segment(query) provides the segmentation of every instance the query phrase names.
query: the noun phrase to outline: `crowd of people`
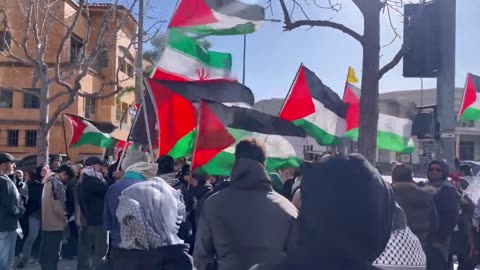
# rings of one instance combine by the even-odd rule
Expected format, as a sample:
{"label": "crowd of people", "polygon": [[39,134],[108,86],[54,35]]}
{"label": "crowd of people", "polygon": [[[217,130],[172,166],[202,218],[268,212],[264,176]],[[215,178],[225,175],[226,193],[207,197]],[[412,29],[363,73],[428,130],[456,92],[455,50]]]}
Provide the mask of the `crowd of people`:
{"label": "crowd of people", "polygon": [[100,158],[93,156],[78,164],[58,164],[52,168],[43,164],[32,171],[15,171],[14,156],[0,152],[0,270],[10,270],[17,255],[15,268],[20,269],[37,260],[43,270],[56,270],[60,258],[67,259],[76,257],[78,269],[187,270],[339,269],[349,270],[386,269],[453,270],[454,257],[458,263],[458,270],[474,270],[478,262],[480,209],[465,190],[473,180],[469,166],[461,166],[456,174],[450,173],[445,161],[432,161],[427,168],[428,182],[414,183],[411,167],[404,164],[395,164],[392,171],[392,184],[385,182],[376,168],[358,154],[340,155],[326,155],[314,163],[304,163],[301,168],[286,168],[283,187],[277,188],[265,168],[266,156],[263,144],[249,138],[236,144],[234,168],[229,178],[190,172],[189,162],[183,159],[175,161],[171,156],[162,156],[152,163],[144,152],[136,150],[119,154],[115,163],[110,165]]}

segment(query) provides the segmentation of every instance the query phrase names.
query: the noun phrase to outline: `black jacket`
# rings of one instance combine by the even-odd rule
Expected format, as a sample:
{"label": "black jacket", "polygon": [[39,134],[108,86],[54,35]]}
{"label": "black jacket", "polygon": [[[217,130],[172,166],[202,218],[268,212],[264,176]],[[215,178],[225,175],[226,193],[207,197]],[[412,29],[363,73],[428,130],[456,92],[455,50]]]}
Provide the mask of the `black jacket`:
{"label": "black jacket", "polygon": [[452,184],[447,181],[448,171],[448,165],[441,161],[433,161],[429,164],[428,169],[433,164],[437,164],[442,167],[443,180],[433,181],[429,179],[429,185],[436,189],[434,196],[434,199],[438,214],[439,220],[439,225],[438,230],[434,237],[433,242],[448,243],[455,227],[458,221],[460,209],[460,196],[456,188]]}
{"label": "black jacket", "polygon": [[41,211],[42,194],[43,190],[43,185],[40,181],[34,180],[28,182],[28,189],[29,199],[27,204],[26,215],[39,214]]}
{"label": "black jacket", "polygon": [[104,202],[107,189],[107,184],[101,180],[95,177],[89,176],[84,174],[82,181],[78,186],[77,191],[77,195],[80,208],[82,213],[85,217],[87,221],[87,225],[94,226],[103,226],[103,220]]}
{"label": "black jacket", "polygon": [[0,232],[5,232],[14,231],[17,227],[17,223],[19,218],[24,214],[25,210],[22,205],[20,195],[17,190],[15,185],[11,179],[6,175],[0,173]]}

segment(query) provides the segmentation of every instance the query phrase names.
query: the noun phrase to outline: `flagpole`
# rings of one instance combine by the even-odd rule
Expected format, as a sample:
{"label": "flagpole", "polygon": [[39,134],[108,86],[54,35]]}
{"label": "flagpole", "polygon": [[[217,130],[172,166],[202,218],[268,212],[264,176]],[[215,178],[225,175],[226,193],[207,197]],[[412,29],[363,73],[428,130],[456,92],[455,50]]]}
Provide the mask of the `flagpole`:
{"label": "flagpole", "polygon": [[202,107],[203,100],[201,98],[200,100],[199,107],[197,116],[196,133],[196,137],[194,142],[194,146],[192,156],[192,160],[191,165],[192,173],[194,173],[193,167],[195,164],[195,153],[197,146],[197,138],[199,135],[199,126],[201,118],[202,111],[201,107]]}
{"label": "flagpole", "polygon": [[[158,109],[155,102],[152,102],[153,106],[155,110],[155,114],[157,119],[158,129],[158,138],[160,138],[161,134],[160,130],[160,126],[161,124],[158,118],[158,113],[157,115]],[[146,92],[147,93],[152,97],[152,92],[149,84],[147,80],[149,79],[145,78],[144,81]],[[158,155],[160,155],[160,146],[161,148],[160,141],[162,140],[158,140]],[[150,136],[150,133],[149,134]],[[153,152],[153,149],[152,150]]]}
{"label": "flagpole", "polygon": [[[145,123],[147,133],[147,137],[150,149],[149,153],[151,154],[152,160],[153,162],[155,159],[154,153],[153,146],[151,138],[150,127],[148,121],[148,116],[145,108],[143,111],[143,112]],[[145,104],[145,94],[143,94],[142,97],[142,103]]]}
{"label": "flagpole", "polygon": [[[133,121],[128,134],[123,148],[122,153],[118,161],[119,161],[119,166],[117,166],[116,171],[119,171],[123,160],[125,156],[128,144],[133,128],[135,125],[139,116],[139,112],[143,106],[143,102],[141,102]],[[125,169],[127,168],[122,168]]]}
{"label": "flagpole", "polygon": [[62,114],[63,130],[64,140],[65,150],[68,158],[69,157],[70,159],[69,155],[69,151],[68,148],[69,150],[67,143],[66,133],[65,120],[65,114]]}
{"label": "flagpole", "polygon": [[[345,83],[343,96],[343,100],[345,99],[345,95],[347,86],[348,85],[348,81],[350,70],[351,67],[349,65],[349,69],[348,67]],[[349,153],[353,153],[353,140],[351,139],[349,139],[349,147],[350,145]]]}
{"label": "flagpole", "polygon": [[244,34],[243,37],[243,69],[242,84],[245,84],[246,68],[246,49],[247,41],[246,34]]}

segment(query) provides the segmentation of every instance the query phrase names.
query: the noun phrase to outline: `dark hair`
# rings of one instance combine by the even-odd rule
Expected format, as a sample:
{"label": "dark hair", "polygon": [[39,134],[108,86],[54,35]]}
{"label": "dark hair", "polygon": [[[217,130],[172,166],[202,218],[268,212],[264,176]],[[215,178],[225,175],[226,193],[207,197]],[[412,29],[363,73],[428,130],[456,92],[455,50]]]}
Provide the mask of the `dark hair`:
{"label": "dark hair", "polygon": [[75,175],[73,168],[70,165],[66,164],[62,164],[62,166],[61,164],[57,170],[57,173],[61,173],[64,172],[71,178],[73,178]]}
{"label": "dark hair", "polygon": [[262,164],[264,164],[266,160],[266,154],[265,149],[263,144],[252,138],[248,139],[242,140],[236,145],[235,150],[235,159],[244,158],[254,160]]}
{"label": "dark hair", "polygon": [[40,163],[40,165],[36,167],[34,174],[34,180],[36,180],[41,181],[42,179],[41,173],[43,168],[47,166],[48,165],[46,165],[42,163],[41,165]]}
{"label": "dark hair", "polygon": [[158,158],[156,162],[158,164],[158,168],[157,175],[174,172],[175,166],[175,162],[173,158],[171,156],[167,155],[163,155]]}
{"label": "dark hair", "polygon": [[199,186],[200,184],[200,186],[205,184],[207,180],[208,175],[202,174],[193,173],[191,177],[197,180],[198,184]]}
{"label": "dark hair", "polygon": [[401,163],[397,163],[399,164],[395,165],[392,171],[392,181],[395,182],[409,182],[413,181],[412,170],[409,166]]}

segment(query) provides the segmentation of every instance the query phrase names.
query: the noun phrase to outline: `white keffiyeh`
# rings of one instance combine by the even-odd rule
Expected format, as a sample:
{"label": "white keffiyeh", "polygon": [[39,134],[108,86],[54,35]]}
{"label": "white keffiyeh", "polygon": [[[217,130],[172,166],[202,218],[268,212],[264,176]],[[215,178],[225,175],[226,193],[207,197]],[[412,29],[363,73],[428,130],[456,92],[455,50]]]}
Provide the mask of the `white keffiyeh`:
{"label": "white keffiyeh", "polygon": [[166,183],[163,179],[155,177],[155,178],[135,184],[123,191],[120,197],[116,215],[120,225],[121,239],[120,248],[147,250],[169,245],[183,244],[183,241],[177,235],[180,223],[183,219],[185,215],[185,206],[182,199],[180,191],[176,191]]}

